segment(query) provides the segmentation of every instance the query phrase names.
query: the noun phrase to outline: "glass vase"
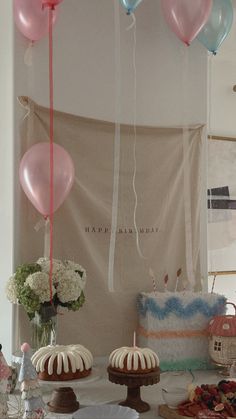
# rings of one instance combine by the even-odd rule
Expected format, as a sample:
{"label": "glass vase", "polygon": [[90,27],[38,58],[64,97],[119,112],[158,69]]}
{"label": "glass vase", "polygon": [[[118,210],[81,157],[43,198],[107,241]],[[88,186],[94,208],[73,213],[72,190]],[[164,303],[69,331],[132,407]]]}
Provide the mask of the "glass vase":
{"label": "glass vase", "polygon": [[34,317],[31,321],[31,346],[34,352],[35,351],[42,347],[50,345],[55,345],[57,340],[57,317],[55,309],[53,306],[46,305],[41,308],[39,312],[36,312]]}

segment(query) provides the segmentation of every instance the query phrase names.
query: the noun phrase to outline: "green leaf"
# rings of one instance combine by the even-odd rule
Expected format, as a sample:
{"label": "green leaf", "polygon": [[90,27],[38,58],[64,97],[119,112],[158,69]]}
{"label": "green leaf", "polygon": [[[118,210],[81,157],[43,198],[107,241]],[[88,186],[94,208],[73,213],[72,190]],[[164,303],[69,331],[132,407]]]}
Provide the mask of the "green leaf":
{"label": "green leaf", "polygon": [[27,313],[29,317],[33,314],[40,309],[40,302],[39,298],[31,289],[28,285],[24,285],[26,286],[21,287],[19,294],[19,303],[23,306]]}
{"label": "green leaf", "polygon": [[83,291],[82,291],[80,296],[76,301],[72,301],[68,303],[67,304],[68,309],[74,311],[76,311],[80,309],[84,303],[85,301],[85,297]]}
{"label": "green leaf", "polygon": [[32,263],[28,264],[23,264],[18,266],[15,273],[15,277],[14,277],[17,284],[17,285],[21,286],[25,284],[24,283],[29,275],[34,273],[37,272],[41,271],[41,267],[39,264],[35,263]]}

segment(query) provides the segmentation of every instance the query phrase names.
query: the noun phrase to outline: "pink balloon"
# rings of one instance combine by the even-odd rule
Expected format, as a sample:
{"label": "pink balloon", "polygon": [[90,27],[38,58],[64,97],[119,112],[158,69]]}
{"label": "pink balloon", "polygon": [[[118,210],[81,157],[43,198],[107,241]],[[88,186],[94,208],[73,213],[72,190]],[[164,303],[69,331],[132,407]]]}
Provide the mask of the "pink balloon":
{"label": "pink balloon", "polygon": [[210,15],[212,7],[212,0],[161,0],[161,3],[165,19],[167,23],[180,40],[188,46],[196,37],[203,27],[207,21]]}
{"label": "pink balloon", "polygon": [[[42,0],[14,0],[14,17],[16,25],[20,32],[27,38],[32,41],[37,41],[39,40],[48,34],[49,23],[48,14],[48,9],[43,7]],[[56,8],[53,12],[53,22],[54,24],[57,17],[57,12]]]}
{"label": "pink balloon", "polygon": [[[25,153],[20,163],[19,176],[20,182],[23,189],[28,198],[37,210],[44,216],[48,216],[50,213],[50,144],[43,142],[34,145]],[[70,191],[74,180],[74,167],[72,159],[66,150],[62,147],[56,144],[53,145],[54,161],[54,169],[53,173],[54,183],[54,212],[58,209],[63,202]]]}

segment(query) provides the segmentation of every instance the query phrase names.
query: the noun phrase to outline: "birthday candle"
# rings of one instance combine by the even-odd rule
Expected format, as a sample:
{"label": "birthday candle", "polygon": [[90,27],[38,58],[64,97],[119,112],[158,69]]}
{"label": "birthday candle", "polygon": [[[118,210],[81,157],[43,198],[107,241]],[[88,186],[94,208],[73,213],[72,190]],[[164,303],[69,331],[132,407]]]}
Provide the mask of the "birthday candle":
{"label": "birthday candle", "polygon": [[149,274],[152,280],[154,294],[157,295],[157,288],[155,278],[155,276],[153,271],[150,267],[149,269]]}
{"label": "birthday candle", "polygon": [[211,291],[212,294],[214,291],[215,283],[217,274],[215,274],[213,280]]}
{"label": "birthday candle", "polygon": [[133,338],[133,347],[136,347],[136,331],[134,331]]}
{"label": "birthday candle", "polygon": [[179,278],[182,272],[182,270],[180,267],[177,272],[176,284],[175,289],[175,293],[177,290],[178,285],[179,281]]}
{"label": "birthday candle", "polygon": [[164,278],[164,283],[165,291],[167,291],[167,285],[169,278],[167,273]]}

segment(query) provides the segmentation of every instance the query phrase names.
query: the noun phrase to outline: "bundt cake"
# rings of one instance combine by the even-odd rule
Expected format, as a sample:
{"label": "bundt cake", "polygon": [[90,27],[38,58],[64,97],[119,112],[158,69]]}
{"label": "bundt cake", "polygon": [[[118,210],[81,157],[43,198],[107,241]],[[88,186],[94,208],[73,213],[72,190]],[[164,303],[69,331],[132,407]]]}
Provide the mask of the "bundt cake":
{"label": "bundt cake", "polygon": [[140,348],[136,346],[132,347],[123,347],[116,349],[110,354],[109,361],[109,366],[110,370],[131,374],[143,374],[159,370],[159,360],[157,354],[149,348]]}
{"label": "bundt cake", "polygon": [[56,345],[54,346],[49,346],[43,347],[36,351],[32,357],[32,362],[38,374],[39,379],[47,381],[62,381],[78,379],[88,376],[91,372],[93,361],[93,357],[90,351],[81,345]]}

